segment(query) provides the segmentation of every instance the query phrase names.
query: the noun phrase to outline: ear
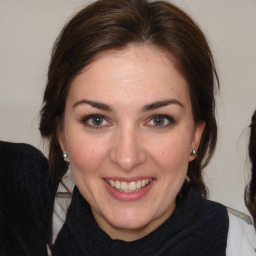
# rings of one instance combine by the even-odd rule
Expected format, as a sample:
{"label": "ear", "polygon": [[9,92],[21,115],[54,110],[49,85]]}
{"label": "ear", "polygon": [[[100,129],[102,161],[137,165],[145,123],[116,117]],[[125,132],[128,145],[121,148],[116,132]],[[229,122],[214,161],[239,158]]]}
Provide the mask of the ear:
{"label": "ear", "polygon": [[[196,150],[197,152],[201,139],[205,126],[205,122],[203,121],[198,123],[195,126],[194,132],[191,145],[191,148],[190,153],[192,150]],[[190,161],[194,160],[196,157],[196,155],[190,155],[189,160]]]}
{"label": "ear", "polygon": [[69,160],[66,148],[66,143],[65,136],[63,130],[60,132],[58,132],[58,141],[62,150],[63,154],[64,161],[69,162]]}
{"label": "ear", "polygon": [[68,152],[66,150],[66,144],[65,135],[63,127],[62,128],[60,124],[57,131],[58,141],[59,143],[63,153],[64,153]]}

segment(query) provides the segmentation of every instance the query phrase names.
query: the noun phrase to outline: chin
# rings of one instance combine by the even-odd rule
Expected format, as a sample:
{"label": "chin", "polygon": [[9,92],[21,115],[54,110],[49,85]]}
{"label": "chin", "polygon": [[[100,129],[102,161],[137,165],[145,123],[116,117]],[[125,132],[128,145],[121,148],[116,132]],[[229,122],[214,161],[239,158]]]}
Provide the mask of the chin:
{"label": "chin", "polygon": [[121,213],[121,212],[117,215],[113,216],[109,222],[111,225],[117,229],[124,229],[131,230],[142,229],[150,223],[152,219],[148,216],[143,215],[146,213],[140,214],[136,212],[130,213],[132,212],[126,213]]}

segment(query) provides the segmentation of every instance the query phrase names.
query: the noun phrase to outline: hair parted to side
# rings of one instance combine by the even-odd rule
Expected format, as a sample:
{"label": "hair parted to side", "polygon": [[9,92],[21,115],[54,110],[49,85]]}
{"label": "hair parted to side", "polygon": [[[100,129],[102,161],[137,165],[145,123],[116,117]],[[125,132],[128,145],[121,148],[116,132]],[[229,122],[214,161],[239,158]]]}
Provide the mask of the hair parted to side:
{"label": "hair parted to side", "polygon": [[254,221],[254,226],[256,230],[256,109],[252,117],[250,127],[249,149],[249,157],[252,165],[251,170],[251,180],[247,188],[247,195],[245,198],[246,205],[252,216]]}
{"label": "hair parted to side", "polygon": [[217,129],[215,115],[215,101],[214,97],[215,85],[219,86],[219,82],[211,52],[204,35],[194,21],[186,14],[174,5],[164,1],[149,2],[145,0],[98,0],[80,11],[66,24],[55,42],[49,67],[47,85],[45,91],[41,113],[40,129],[42,136],[49,141],[49,157],[50,169],[55,178],[61,178],[67,170],[67,164],[63,160],[62,151],[58,142],[58,133],[62,127],[62,121],[65,108],[65,104],[69,88],[73,80],[85,66],[92,62],[100,53],[112,49],[120,50],[132,44],[144,44],[156,46],[175,57],[177,64],[177,68],[183,75],[189,86],[193,114],[195,122],[205,121],[206,123],[196,159],[189,163],[188,176],[191,183],[203,196],[207,196],[207,190],[202,177],[202,169],[207,165],[213,154],[215,148],[217,136]]}

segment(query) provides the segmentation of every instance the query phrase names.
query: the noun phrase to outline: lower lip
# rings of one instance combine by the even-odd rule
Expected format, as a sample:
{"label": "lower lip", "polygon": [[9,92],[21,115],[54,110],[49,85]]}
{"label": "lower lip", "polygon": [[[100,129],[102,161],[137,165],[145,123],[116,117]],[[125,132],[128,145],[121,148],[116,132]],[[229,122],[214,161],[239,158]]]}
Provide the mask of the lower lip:
{"label": "lower lip", "polygon": [[124,202],[134,201],[138,200],[145,196],[151,189],[155,182],[154,178],[148,185],[143,188],[138,190],[139,191],[131,192],[121,192],[112,187],[111,185],[104,180],[105,185],[107,189],[107,190],[111,196],[120,201],[126,201]]}

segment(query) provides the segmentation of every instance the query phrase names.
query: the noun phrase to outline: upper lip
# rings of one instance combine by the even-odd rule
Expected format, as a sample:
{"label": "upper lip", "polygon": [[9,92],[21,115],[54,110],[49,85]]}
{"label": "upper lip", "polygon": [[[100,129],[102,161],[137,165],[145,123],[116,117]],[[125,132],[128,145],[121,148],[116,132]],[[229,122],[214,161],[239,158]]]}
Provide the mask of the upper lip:
{"label": "upper lip", "polygon": [[141,176],[126,178],[126,177],[110,176],[109,177],[105,177],[102,179],[107,180],[115,180],[127,182],[129,183],[129,182],[141,180],[151,179],[155,179],[151,176]]}

